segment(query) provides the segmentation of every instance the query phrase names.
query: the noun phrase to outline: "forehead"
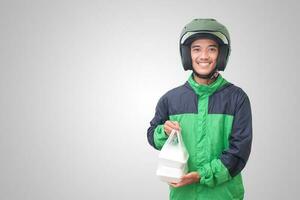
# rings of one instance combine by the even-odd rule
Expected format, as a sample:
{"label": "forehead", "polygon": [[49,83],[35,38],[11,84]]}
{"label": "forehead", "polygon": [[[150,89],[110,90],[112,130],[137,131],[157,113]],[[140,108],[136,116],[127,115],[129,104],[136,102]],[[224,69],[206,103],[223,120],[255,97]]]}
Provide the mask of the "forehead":
{"label": "forehead", "polygon": [[200,47],[204,46],[202,47],[209,46],[215,46],[219,47],[218,46],[217,42],[211,39],[205,39],[201,38],[203,39],[198,39],[194,41],[191,43],[191,47],[196,46],[202,46]]}

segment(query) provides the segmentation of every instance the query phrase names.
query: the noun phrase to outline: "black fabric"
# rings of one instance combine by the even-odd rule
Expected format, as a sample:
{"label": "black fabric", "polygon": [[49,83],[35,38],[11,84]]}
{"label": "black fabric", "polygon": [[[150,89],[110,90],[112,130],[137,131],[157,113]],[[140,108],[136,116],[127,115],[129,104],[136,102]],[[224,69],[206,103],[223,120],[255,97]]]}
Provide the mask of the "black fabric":
{"label": "black fabric", "polygon": [[169,114],[167,108],[168,108],[167,103],[167,98],[164,96],[159,99],[159,100],[155,110],[155,115],[153,119],[151,120],[150,125],[150,126],[147,131],[147,135],[148,141],[150,145],[157,149],[154,143],[154,131],[157,126],[161,124],[162,124],[169,119]]}
{"label": "black fabric", "polygon": [[208,111],[208,114],[223,114],[234,115],[235,106],[236,106],[238,99],[237,97],[239,94],[240,93],[239,88],[230,83],[229,83],[225,85],[219,90],[209,97]]}
{"label": "black fabric", "polygon": [[229,141],[229,148],[222,152],[221,159],[222,163],[226,166],[229,171],[230,175],[233,177],[240,173],[245,166],[250,154],[251,149],[252,137],[252,119],[251,108],[249,99],[245,93],[240,89],[240,93],[237,99],[237,104],[234,111],[234,119],[233,123],[232,132]]}

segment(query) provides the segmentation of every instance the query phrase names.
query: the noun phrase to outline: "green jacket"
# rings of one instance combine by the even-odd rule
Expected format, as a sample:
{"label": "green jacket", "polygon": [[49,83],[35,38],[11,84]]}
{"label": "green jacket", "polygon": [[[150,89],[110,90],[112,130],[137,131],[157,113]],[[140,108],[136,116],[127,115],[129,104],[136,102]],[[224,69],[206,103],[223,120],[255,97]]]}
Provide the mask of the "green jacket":
{"label": "green jacket", "polygon": [[240,88],[226,81],[221,75],[210,85],[203,85],[196,83],[191,75],[187,82],[183,85],[171,90],[161,97],[157,105],[155,115],[151,122],[147,134],[149,143],[155,148],[160,150],[164,144],[168,136],[164,131],[163,125],[166,120],[178,121],[180,125],[182,137],[189,154],[188,167],[190,172],[197,171],[201,177],[200,182],[177,188],[170,187],[170,199],[175,200],[239,200],[244,198],[244,190],[241,171],[246,164],[251,150],[252,134],[252,126],[250,102],[245,92]]}

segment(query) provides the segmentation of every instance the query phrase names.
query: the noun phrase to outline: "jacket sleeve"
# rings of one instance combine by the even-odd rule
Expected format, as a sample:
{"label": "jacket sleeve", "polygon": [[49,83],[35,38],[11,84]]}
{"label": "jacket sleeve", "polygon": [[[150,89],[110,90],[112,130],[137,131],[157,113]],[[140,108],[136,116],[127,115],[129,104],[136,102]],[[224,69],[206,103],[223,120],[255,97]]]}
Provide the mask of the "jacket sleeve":
{"label": "jacket sleeve", "polygon": [[251,149],[252,137],[252,121],[251,108],[249,99],[244,92],[240,95],[234,114],[234,118],[231,136],[230,135],[229,142],[229,148],[223,151],[219,159],[215,159],[208,163],[202,166],[197,170],[201,178],[199,183],[212,187],[230,180],[235,176],[239,174],[245,166],[250,154]]}
{"label": "jacket sleeve", "polygon": [[155,111],[155,115],[153,119],[151,120],[150,125],[150,126],[147,131],[147,136],[149,144],[155,148],[156,149],[160,150],[165,142],[167,140],[168,136],[164,131],[164,129],[163,124],[169,119],[167,103],[168,103],[166,97],[164,96],[162,97],[161,97],[157,104]]}

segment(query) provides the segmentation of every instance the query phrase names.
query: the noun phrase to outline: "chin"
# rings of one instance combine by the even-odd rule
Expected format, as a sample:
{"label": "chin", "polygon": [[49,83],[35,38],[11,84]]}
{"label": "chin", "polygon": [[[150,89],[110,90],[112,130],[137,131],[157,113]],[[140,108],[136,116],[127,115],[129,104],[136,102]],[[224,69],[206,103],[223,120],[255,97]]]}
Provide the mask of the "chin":
{"label": "chin", "polygon": [[212,71],[210,70],[194,70],[199,74],[203,75],[207,75]]}

